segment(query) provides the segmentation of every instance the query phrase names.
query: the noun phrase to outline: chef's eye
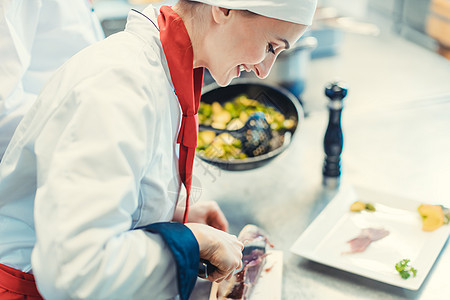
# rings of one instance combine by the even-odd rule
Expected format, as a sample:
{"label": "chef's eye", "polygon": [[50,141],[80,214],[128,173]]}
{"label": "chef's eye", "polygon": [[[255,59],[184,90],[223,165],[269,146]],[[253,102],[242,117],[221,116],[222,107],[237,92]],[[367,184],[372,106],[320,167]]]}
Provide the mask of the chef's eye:
{"label": "chef's eye", "polygon": [[273,45],[270,43],[268,43],[267,50],[268,54],[270,51],[270,53],[275,54],[275,51]]}

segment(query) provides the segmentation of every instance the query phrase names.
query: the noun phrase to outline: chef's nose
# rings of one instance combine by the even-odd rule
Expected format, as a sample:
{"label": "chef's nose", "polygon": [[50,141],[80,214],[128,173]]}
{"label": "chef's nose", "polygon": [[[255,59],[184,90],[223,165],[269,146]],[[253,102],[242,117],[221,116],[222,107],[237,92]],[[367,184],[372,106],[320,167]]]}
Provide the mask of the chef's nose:
{"label": "chef's nose", "polygon": [[275,55],[268,55],[263,61],[259,63],[254,66],[256,75],[260,78],[263,79],[267,77],[275,61],[276,57]]}

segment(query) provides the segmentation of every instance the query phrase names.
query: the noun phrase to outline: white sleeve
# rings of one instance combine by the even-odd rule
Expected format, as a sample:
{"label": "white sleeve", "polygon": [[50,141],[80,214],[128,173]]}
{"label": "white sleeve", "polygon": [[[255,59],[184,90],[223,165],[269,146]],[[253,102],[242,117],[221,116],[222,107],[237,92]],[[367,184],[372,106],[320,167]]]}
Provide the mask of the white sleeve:
{"label": "white sleeve", "polygon": [[36,98],[36,94],[25,93],[22,82],[23,77],[30,64],[32,47],[34,41],[41,9],[42,1],[38,0],[2,0],[0,3],[0,50],[1,56],[0,81],[0,160],[12,135],[24,112],[21,106],[24,101],[31,103]]}
{"label": "white sleeve", "polygon": [[147,299],[171,299],[177,295],[177,278],[175,260],[160,236],[139,230],[131,230],[132,214],[137,208],[140,180],[151,155],[151,147],[155,146],[155,111],[138,91],[131,91],[118,84],[104,81],[94,85],[80,86],[72,90],[71,94],[53,113],[35,141],[35,151],[37,158],[37,191],[35,201],[35,223],[37,239],[32,255],[32,267],[39,290],[45,299],[141,299],[145,294]]}
{"label": "white sleeve", "polygon": [[14,92],[20,83],[22,78],[30,63],[31,57],[31,52],[37,28],[42,1],[34,0],[1,0],[0,5],[0,51],[2,58],[0,73],[0,103]]}

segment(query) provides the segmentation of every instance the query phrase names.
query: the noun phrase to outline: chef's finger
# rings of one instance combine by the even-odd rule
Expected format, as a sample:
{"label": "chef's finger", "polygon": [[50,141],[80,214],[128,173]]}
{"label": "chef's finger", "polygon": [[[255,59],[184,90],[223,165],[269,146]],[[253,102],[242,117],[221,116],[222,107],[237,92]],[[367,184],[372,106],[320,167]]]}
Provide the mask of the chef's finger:
{"label": "chef's finger", "polygon": [[217,271],[215,272],[208,277],[209,280],[213,282],[217,282],[219,283],[226,277],[219,271]]}
{"label": "chef's finger", "polygon": [[228,232],[229,223],[228,222],[225,216],[220,208],[216,202],[213,202],[214,207],[212,212],[208,221],[209,225],[210,225],[215,228],[223,231]]}
{"label": "chef's finger", "polygon": [[237,241],[240,248],[241,260],[242,258],[242,252],[244,248],[244,244],[238,240]]}
{"label": "chef's finger", "polygon": [[241,269],[243,264],[242,261],[243,260],[241,260],[238,267],[237,266],[236,270],[240,270]]}
{"label": "chef's finger", "polygon": [[225,280],[230,280],[233,275],[233,272],[231,272],[226,278]]}

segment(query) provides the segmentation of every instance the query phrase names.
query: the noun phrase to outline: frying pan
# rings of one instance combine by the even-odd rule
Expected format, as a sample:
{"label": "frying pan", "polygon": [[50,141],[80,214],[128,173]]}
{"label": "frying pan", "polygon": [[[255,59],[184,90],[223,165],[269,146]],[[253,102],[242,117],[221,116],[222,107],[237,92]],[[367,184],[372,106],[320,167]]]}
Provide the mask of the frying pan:
{"label": "frying pan", "polygon": [[287,149],[304,117],[304,113],[299,101],[294,95],[287,90],[281,87],[264,83],[254,79],[235,79],[231,84],[225,87],[220,87],[214,83],[204,87],[202,92],[201,101],[205,103],[210,104],[217,102],[222,105],[238,96],[245,94],[248,98],[256,100],[267,106],[273,107],[285,116],[286,119],[291,119],[295,120],[295,126],[285,132],[285,136],[284,143],[280,146],[271,150],[267,153],[259,156],[231,160],[216,158],[208,158],[198,153],[195,155],[200,159],[210,164],[229,171],[240,171],[254,169],[264,166]]}

